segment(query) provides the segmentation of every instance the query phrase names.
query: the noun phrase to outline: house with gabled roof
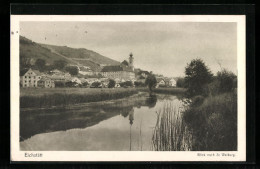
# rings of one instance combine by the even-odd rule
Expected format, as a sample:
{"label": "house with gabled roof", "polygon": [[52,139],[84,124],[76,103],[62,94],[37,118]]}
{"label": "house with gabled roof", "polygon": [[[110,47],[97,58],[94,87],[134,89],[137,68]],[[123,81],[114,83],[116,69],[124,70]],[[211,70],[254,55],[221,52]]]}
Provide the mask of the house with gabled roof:
{"label": "house with gabled roof", "polygon": [[157,84],[156,87],[157,88],[160,86],[164,86],[162,87],[166,86],[166,80],[165,82],[164,78],[160,77],[156,77]]}
{"label": "house with gabled roof", "polygon": [[49,78],[48,77],[45,77],[41,78],[38,82],[38,87],[47,88],[55,88],[55,82]]}
{"label": "house with gabled roof", "polygon": [[39,70],[34,70],[30,68],[31,69],[21,71],[20,74],[20,82],[22,87],[38,87],[38,81],[43,77],[41,76],[45,76],[45,74],[38,71]]}

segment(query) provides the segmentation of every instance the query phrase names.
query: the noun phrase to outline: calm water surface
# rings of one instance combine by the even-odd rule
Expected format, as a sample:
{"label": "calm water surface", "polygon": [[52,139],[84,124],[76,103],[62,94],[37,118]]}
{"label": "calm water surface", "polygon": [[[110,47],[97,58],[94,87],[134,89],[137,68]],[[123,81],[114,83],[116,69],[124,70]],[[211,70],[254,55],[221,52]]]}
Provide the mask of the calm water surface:
{"label": "calm water surface", "polygon": [[96,151],[100,150],[105,151],[147,151],[152,150],[152,138],[153,132],[157,119],[157,112],[161,110],[165,104],[171,103],[177,108],[182,107],[182,102],[175,96],[158,94],[152,97],[145,93],[140,93],[128,98],[104,102],[89,103],[76,105],[64,108],[38,109],[22,109],[20,117],[20,149],[24,150],[45,151],[49,150],[56,151]]}

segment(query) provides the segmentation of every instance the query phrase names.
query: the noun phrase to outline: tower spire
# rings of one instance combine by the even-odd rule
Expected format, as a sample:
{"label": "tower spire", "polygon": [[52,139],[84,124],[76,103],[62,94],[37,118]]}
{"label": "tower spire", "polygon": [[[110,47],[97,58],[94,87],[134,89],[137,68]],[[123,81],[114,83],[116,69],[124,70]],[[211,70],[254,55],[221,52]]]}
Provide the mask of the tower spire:
{"label": "tower spire", "polygon": [[132,52],[129,54],[129,65],[132,69],[132,71],[134,71],[134,67],[133,62],[134,60]]}

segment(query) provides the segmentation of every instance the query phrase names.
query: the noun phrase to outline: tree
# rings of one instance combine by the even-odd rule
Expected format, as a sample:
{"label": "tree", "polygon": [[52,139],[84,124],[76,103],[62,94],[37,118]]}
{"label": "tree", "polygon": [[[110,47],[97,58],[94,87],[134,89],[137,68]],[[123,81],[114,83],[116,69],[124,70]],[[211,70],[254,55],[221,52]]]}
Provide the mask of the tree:
{"label": "tree", "polygon": [[67,66],[65,69],[66,71],[70,73],[70,74],[74,76],[77,75],[78,75],[79,71],[77,66]]}
{"label": "tree", "polygon": [[89,84],[87,81],[83,83],[82,82],[82,87],[87,87]]}
{"label": "tree", "polygon": [[223,93],[226,92],[231,92],[232,90],[233,89],[237,87],[236,80],[237,79],[236,75],[232,72],[225,69],[221,70],[223,71],[217,72],[217,79],[219,83],[219,92]]}
{"label": "tree", "polygon": [[204,91],[205,91],[204,88],[207,84],[211,82],[212,80],[213,75],[209,69],[201,59],[193,59],[187,66],[185,69],[185,82],[188,88],[187,93],[190,96],[201,95],[205,94]]}
{"label": "tree", "polygon": [[67,64],[67,62],[63,60],[55,60],[53,63],[54,68],[56,68],[60,70],[64,69],[64,68]]}
{"label": "tree", "polygon": [[46,65],[46,61],[43,59],[37,59],[35,63],[36,68],[41,71],[43,71],[44,70]]}
{"label": "tree", "polygon": [[183,87],[181,88],[186,87],[185,84],[185,79],[183,78],[178,78],[177,82],[176,83],[177,88],[178,87]]}
{"label": "tree", "polygon": [[114,88],[116,83],[113,79],[110,79],[108,84],[108,88]]}
{"label": "tree", "polygon": [[152,91],[152,87],[153,88],[156,86],[157,82],[157,81],[154,75],[152,73],[148,75],[145,81],[145,85],[148,86],[150,93]]}

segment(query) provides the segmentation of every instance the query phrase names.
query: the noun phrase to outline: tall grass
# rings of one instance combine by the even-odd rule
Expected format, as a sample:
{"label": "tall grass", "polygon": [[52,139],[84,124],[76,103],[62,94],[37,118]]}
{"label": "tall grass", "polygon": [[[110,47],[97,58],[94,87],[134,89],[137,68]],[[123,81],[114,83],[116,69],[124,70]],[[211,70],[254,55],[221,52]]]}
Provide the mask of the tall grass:
{"label": "tall grass", "polygon": [[72,92],[62,91],[55,93],[47,93],[31,95],[21,95],[20,98],[20,107],[23,108],[36,107],[38,108],[56,106],[61,106],[65,107],[71,104],[85,103],[89,102],[106,101],[104,100],[118,99],[130,96],[137,93],[138,91],[133,89],[117,90],[111,91],[113,90],[100,90],[95,92],[91,92],[91,89],[89,89],[88,92],[81,92],[79,91],[74,93]]}
{"label": "tall grass", "polygon": [[153,149],[156,151],[188,151],[192,149],[192,134],[189,132],[187,127],[182,118],[182,110],[179,108],[174,107],[171,103],[168,103],[164,105],[163,109],[158,112],[157,113],[157,120],[155,128],[153,134],[152,139]]}
{"label": "tall grass", "polygon": [[233,151],[237,150],[237,94],[230,92],[232,93],[225,93],[213,96],[203,97],[196,97],[192,99],[193,101],[189,108],[185,110],[183,118],[188,125],[191,130],[192,128],[193,138],[193,151]]}

